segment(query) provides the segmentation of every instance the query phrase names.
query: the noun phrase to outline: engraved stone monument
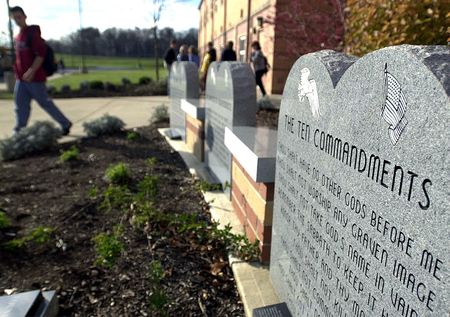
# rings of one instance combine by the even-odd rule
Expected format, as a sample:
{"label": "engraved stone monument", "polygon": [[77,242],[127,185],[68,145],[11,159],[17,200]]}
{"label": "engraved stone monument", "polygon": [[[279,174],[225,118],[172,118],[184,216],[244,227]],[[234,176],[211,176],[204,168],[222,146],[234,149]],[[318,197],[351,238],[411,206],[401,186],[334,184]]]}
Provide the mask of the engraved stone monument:
{"label": "engraved stone monument", "polygon": [[272,282],[281,300],[286,302],[293,316],[365,316],[390,317],[449,316],[450,269],[449,217],[450,205],[450,50],[444,46],[398,46],[379,50],[358,59],[328,50],[302,56],[294,65],[286,83],[279,116],[272,249],[270,274]]}
{"label": "engraved stone monument", "polygon": [[224,144],[224,139],[225,127],[231,128],[235,126],[255,126],[257,109],[256,98],[256,86],[253,72],[247,63],[235,62],[224,62],[218,63],[216,62],[211,64],[208,73],[206,88],[206,99],[205,106],[206,110],[205,123],[205,163],[216,177],[218,182],[222,184],[230,183],[231,168],[231,154]]}
{"label": "engraved stone monument", "polygon": [[185,135],[185,113],[181,108],[181,99],[199,99],[199,82],[197,66],[192,62],[175,62],[172,64],[169,82],[169,93],[171,102],[170,105],[170,133],[169,137],[174,138],[182,138],[184,141]]}

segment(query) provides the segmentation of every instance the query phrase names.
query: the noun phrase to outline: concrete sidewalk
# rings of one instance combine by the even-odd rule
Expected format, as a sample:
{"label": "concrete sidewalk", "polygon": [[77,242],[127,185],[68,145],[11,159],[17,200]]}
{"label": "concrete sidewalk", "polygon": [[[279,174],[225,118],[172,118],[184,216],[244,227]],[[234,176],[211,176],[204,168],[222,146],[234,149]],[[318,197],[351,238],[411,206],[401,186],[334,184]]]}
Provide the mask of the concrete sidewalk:
{"label": "concrete sidewalk", "polygon": [[[61,110],[73,123],[70,135],[62,139],[63,142],[73,140],[85,136],[82,125],[83,122],[90,121],[99,117],[105,114],[109,114],[121,118],[126,124],[126,128],[131,128],[148,125],[155,108],[162,104],[169,106],[169,98],[166,96],[153,96],[149,97],[131,97],[95,98],[54,99],[55,103]],[[15,124],[15,118],[13,100],[0,100],[0,140],[12,135],[12,130]],[[45,111],[42,110],[37,103],[33,101],[29,125],[37,121],[48,120],[52,121]]]}

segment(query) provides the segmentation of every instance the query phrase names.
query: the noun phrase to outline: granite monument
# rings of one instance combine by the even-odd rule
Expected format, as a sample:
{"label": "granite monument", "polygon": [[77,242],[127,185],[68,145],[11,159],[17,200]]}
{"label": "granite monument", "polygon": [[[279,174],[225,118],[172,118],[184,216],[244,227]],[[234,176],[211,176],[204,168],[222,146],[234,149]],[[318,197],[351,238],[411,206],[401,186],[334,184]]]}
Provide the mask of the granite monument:
{"label": "granite monument", "polygon": [[169,82],[170,110],[170,133],[169,137],[174,138],[180,138],[185,139],[185,113],[181,108],[181,99],[199,99],[199,79],[197,66],[192,62],[175,62],[172,64]]}
{"label": "granite monument", "polygon": [[297,60],[287,79],[279,115],[272,248],[270,273],[272,282],[280,298],[286,302],[293,316],[360,317],[374,316],[387,317],[449,316],[450,220],[450,49],[444,46],[409,46],[405,45],[378,50],[359,59],[328,50],[305,55]]}
{"label": "granite monument", "polygon": [[209,68],[206,86],[205,117],[205,163],[217,179],[217,182],[223,185],[230,183],[231,169],[231,154],[224,144],[224,139],[225,127],[231,128],[235,126],[255,126],[257,109],[256,98],[256,87],[254,75],[250,67],[247,63],[235,62],[213,62]]}

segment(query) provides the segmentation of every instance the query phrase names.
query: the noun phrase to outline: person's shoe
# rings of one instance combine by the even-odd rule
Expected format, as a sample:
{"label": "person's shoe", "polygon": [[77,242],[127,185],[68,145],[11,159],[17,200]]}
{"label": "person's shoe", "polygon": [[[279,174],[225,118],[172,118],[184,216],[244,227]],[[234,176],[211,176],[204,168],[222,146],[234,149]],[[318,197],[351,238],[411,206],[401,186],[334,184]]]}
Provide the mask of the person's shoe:
{"label": "person's shoe", "polygon": [[62,129],[62,136],[65,136],[69,134],[70,132],[71,126],[72,128],[72,123],[68,123],[70,124],[66,127]]}

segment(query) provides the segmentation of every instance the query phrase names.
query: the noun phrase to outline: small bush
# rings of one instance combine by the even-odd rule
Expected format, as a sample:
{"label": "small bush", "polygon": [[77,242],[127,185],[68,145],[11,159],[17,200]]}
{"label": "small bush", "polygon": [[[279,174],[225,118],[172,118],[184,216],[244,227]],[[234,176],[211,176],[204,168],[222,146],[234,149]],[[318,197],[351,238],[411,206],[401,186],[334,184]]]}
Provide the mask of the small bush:
{"label": "small bush", "polygon": [[105,178],[108,182],[116,184],[126,184],[131,178],[131,173],[128,167],[128,166],[123,163],[119,163],[111,166],[106,170],[105,174]]}
{"label": "small bush", "polygon": [[52,228],[46,227],[42,227],[42,226],[35,229],[31,232],[29,236],[31,241],[35,241],[34,242],[39,244],[43,244],[51,240],[51,236],[54,231]]}
{"label": "small bush", "polygon": [[261,98],[257,101],[258,110],[259,109],[274,109],[275,107],[271,101],[269,97],[265,96]]}
{"label": "small bush", "polygon": [[162,105],[157,106],[154,111],[150,119],[150,123],[155,123],[164,122],[169,120],[169,116],[168,107],[164,104],[160,104]]}
{"label": "small bush", "polygon": [[156,157],[150,157],[146,159],[146,162],[149,167],[154,167],[157,163],[158,161]]}
{"label": "small bush", "polygon": [[127,78],[122,78],[121,81],[124,86],[130,85],[131,83],[131,81]]}
{"label": "small bush", "polygon": [[100,205],[100,209],[110,212],[114,209],[130,208],[129,207],[132,202],[132,195],[129,189],[125,186],[119,186],[111,185],[103,192],[103,200]]}
{"label": "small bush", "polygon": [[135,141],[139,139],[140,137],[139,133],[138,133],[134,131],[129,131],[127,134],[127,139],[130,141]]}
{"label": "small bush", "polygon": [[56,93],[56,89],[55,86],[50,85],[48,86],[47,87],[47,93],[50,95],[52,95]]}
{"label": "small bush", "polygon": [[208,191],[221,191],[222,189],[222,184],[213,184],[208,182],[204,180],[200,180],[197,184],[197,188],[201,191],[205,192]]}
{"label": "small bush", "polygon": [[79,90],[83,92],[83,91],[87,91],[88,90],[90,85],[88,81],[85,81],[81,82],[79,86]]}
{"label": "small bush", "polygon": [[116,117],[108,115],[101,116],[102,117],[92,121],[83,123],[84,130],[89,137],[96,137],[101,135],[112,134],[119,132],[123,129],[125,125],[123,121]]}
{"label": "small bush", "polygon": [[63,85],[60,90],[62,94],[63,92],[63,94],[66,93],[70,93],[71,91],[71,87],[68,85]]}
{"label": "small bush", "polygon": [[0,210],[0,229],[2,229],[7,228],[11,226],[11,222],[9,218],[7,216],[5,212]]}
{"label": "small bush", "polygon": [[151,95],[167,95],[167,81],[165,80],[154,81],[150,86],[151,88]]}
{"label": "small bush", "polygon": [[76,146],[72,146],[70,149],[65,151],[61,152],[60,159],[60,161],[64,163],[64,162],[75,161],[79,160],[79,150]]}
{"label": "small bush", "polygon": [[0,140],[0,159],[4,161],[18,159],[32,153],[50,148],[56,144],[59,137],[61,137],[61,130],[57,128],[50,122],[45,121],[43,122],[37,122],[31,126],[23,129],[13,136],[7,139]]}
{"label": "small bush", "polygon": [[113,83],[107,82],[106,82],[104,86],[105,91],[112,92],[113,92],[117,91],[117,87]]}
{"label": "small bush", "polygon": [[139,85],[147,85],[151,83],[152,81],[152,79],[151,78],[147,76],[142,76],[144,77],[140,77],[139,80]]}
{"label": "small bush", "polygon": [[95,250],[97,254],[95,264],[111,268],[115,264],[117,260],[121,255],[124,248],[123,244],[119,240],[119,236],[116,231],[114,234],[101,233],[97,235],[93,238],[95,245]]}
{"label": "small bush", "polygon": [[158,192],[158,186],[159,178],[156,176],[148,175],[144,177],[144,178],[138,185],[139,195],[144,199],[149,200],[153,200],[155,199]]}
{"label": "small bush", "polygon": [[38,244],[44,244],[50,241],[54,230],[53,228],[40,226],[33,230],[28,234],[22,238],[18,238],[8,241],[2,245],[3,248],[10,251],[15,251],[21,249],[31,242]]}
{"label": "small bush", "polygon": [[164,269],[162,265],[159,261],[153,260],[150,264],[150,280],[151,284],[150,301],[151,309],[158,311],[162,316],[166,315],[166,311],[165,307],[168,302],[168,298],[161,286],[161,282],[164,277]]}
{"label": "small bush", "polygon": [[89,83],[89,88],[93,90],[103,90],[104,88],[104,84],[103,82],[98,80],[94,80]]}

